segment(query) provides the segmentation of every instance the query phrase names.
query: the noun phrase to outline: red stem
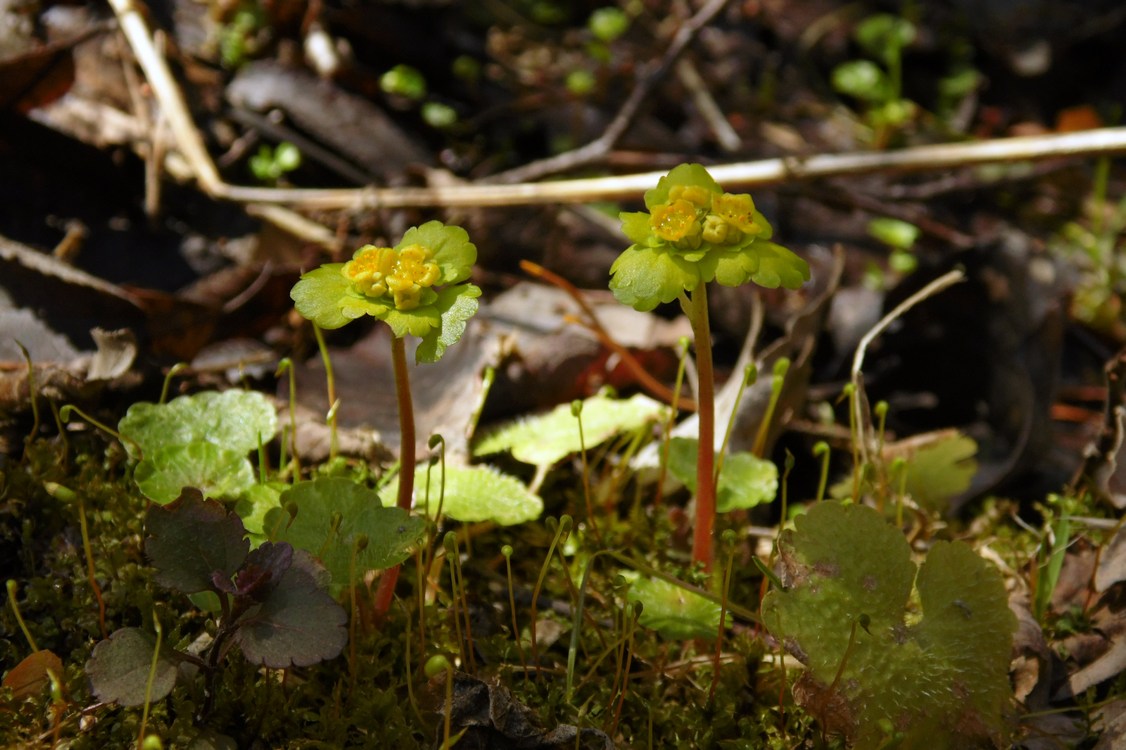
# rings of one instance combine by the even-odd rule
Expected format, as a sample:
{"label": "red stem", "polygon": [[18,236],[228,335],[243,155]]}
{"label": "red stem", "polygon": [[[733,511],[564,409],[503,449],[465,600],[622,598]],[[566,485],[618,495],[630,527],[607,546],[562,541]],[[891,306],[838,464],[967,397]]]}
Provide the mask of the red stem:
{"label": "red stem", "polygon": [[715,430],[714,377],[706,287],[702,281],[689,295],[688,314],[693,332],[698,380],[697,406],[698,432],[696,518],[693,542],[693,561],[703,564],[705,571],[711,571],[713,560],[713,536],[716,508],[714,464],[715,466]]}
{"label": "red stem", "polygon": [[[392,357],[400,426],[400,468],[397,507],[410,511],[412,504],[416,458],[416,441],[412,399],[406,355],[405,340],[400,337],[392,336]],[[374,613],[377,621],[381,620],[389,610],[400,570],[399,564],[383,572],[374,600]]]}

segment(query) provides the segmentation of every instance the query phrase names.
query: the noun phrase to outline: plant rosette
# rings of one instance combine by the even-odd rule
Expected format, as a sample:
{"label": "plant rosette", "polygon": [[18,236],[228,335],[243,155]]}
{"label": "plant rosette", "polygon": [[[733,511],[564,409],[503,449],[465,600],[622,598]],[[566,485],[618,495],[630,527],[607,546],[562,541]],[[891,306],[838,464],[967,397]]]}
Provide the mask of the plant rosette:
{"label": "plant rosette", "polygon": [[620,215],[623,231],[633,244],[618,257],[611,268],[610,287],[618,300],[643,312],[672,301],[710,281],[733,287],[752,281],[767,288],[783,286],[794,290],[811,277],[808,264],[788,249],[770,241],[773,229],[748,194],[725,193],[701,164],[683,164],[674,168],[643,196],[648,212],[625,212]]}
{"label": "plant rosette", "polygon": [[326,264],[303,275],[291,292],[297,311],[323,329],[336,329],[367,314],[388,323],[397,339],[409,334],[422,339],[415,356],[418,362],[433,362],[439,360],[446,348],[459,340],[469,318],[476,312],[481,289],[465,282],[470,276],[478,252],[464,229],[432,220],[407,231],[395,247],[362,246],[347,263]]}

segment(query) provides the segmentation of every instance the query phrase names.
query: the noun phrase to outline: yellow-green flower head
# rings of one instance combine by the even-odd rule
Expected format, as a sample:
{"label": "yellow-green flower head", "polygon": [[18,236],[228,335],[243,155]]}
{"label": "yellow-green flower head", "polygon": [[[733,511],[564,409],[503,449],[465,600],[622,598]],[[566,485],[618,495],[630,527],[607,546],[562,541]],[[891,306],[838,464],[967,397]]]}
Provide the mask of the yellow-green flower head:
{"label": "yellow-green flower head", "polygon": [[431,221],[407,231],[396,247],[362,246],[347,263],[326,264],[303,275],[290,293],[299,312],[322,328],[338,328],[360,317],[371,316],[387,322],[396,337],[411,335],[422,339],[416,351],[418,361],[435,361],[464,331],[466,321],[477,309],[478,287],[468,283],[476,257],[476,248],[462,228]]}
{"label": "yellow-green flower head", "polygon": [[698,247],[698,239],[702,229],[699,219],[696,206],[687,200],[679,199],[656,207],[652,210],[650,224],[655,235],[666,241],[675,243],[685,240],[689,242],[695,240]]}
{"label": "yellow-green flower head", "polygon": [[715,281],[724,286],[738,286],[750,280],[765,287],[796,288],[809,279],[809,265],[789,250],[769,241],[773,233],[769,223],[757,210],[750,195],[725,193],[701,164],[683,164],[674,168],[643,196],[647,212],[622,212],[622,230],[632,243],[612,265],[610,287],[619,300],[640,310],[652,310],[657,304],[671,302],[701,284]]}
{"label": "yellow-green flower head", "polygon": [[405,311],[419,307],[423,290],[432,286],[439,280],[441,273],[438,265],[431,260],[432,252],[418,243],[399,249],[366,245],[355,253],[352,260],[344,264],[342,272],[359,294],[376,298],[391,293],[396,308]]}
{"label": "yellow-green flower head", "polygon": [[686,201],[698,208],[707,210],[711,205],[713,198],[713,193],[704,187],[697,185],[672,185],[669,189],[669,201],[674,202],[680,200]]}
{"label": "yellow-green flower head", "polygon": [[762,228],[756,221],[756,210],[752,197],[748,194],[738,194],[724,193],[715,197],[712,202],[712,213],[743,232],[750,234],[758,234]]}

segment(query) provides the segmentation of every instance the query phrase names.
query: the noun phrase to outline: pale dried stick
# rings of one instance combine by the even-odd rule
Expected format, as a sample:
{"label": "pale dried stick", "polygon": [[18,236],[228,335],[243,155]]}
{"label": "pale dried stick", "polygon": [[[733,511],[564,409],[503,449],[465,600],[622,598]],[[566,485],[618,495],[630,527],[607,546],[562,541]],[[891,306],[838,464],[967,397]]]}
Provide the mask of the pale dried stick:
{"label": "pale dried stick", "polygon": [[[322,189],[282,189],[236,186],[223,183],[190,117],[182,95],[163,58],[156,51],[143,18],[129,0],[109,0],[171,126],[175,142],[206,194],[235,202],[283,204],[308,208],[358,210],[367,208],[442,207],[474,207],[574,203],[635,199],[653,186],[664,172],[651,172],[609,177],[576,179],[539,183],[499,184],[444,184],[427,187]],[[1126,127],[1113,127],[1079,132],[998,139],[984,142],[926,145],[896,151],[794,156],[711,166],[712,177],[727,187],[749,187],[837,176],[887,171],[928,171],[1000,162],[1126,153]]]}
{"label": "pale dried stick", "polygon": [[872,436],[867,428],[866,407],[861,371],[866,351],[871,342],[882,333],[896,320],[918,304],[936,295],[947,288],[966,279],[963,271],[955,269],[935,279],[911,295],[878,321],[861,339],[855,351],[850,374],[851,382],[854,389],[853,400],[853,415],[858,433],[858,441],[863,462],[868,462],[870,458]]}

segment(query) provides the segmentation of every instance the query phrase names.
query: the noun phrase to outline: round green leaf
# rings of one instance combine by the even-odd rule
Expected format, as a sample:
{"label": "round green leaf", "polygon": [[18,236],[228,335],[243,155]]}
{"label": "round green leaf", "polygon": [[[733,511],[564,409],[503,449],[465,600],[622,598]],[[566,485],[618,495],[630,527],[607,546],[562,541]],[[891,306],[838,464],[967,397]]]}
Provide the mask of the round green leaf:
{"label": "round green leaf", "polygon": [[667,250],[632,244],[617,258],[611,267],[610,289],[619,301],[643,312],[652,310],[659,304],[675,301],[683,292],[694,290],[701,280],[697,265]]}
{"label": "round green leaf", "polygon": [[253,469],[244,454],[222,448],[212,443],[199,441],[181,445],[173,445],[160,448],[154,452],[146,452],[146,457],[136,466],[134,479],[142,493],[155,503],[164,504],[176,499],[184,487],[198,488],[206,497],[221,498],[237,498],[254,484],[256,480]]}
{"label": "round green leaf", "polygon": [[868,103],[876,103],[884,101],[891,97],[890,83],[884,71],[870,60],[856,60],[839,65],[832,72],[832,86],[839,92]]}
{"label": "round green leaf", "polygon": [[664,638],[675,640],[694,638],[713,640],[717,637],[721,611],[720,605],[691,591],[664,580],[656,578],[639,578],[631,584],[627,597],[630,602],[641,602],[643,607],[639,620],[640,624],[657,631]]}
{"label": "round green leaf", "polygon": [[118,424],[119,431],[138,443],[146,455],[162,447],[197,442],[210,442],[227,450],[244,455],[272,439],[277,431],[277,415],[275,409],[263,394],[255,391],[229,390],[223,392],[209,391],[187,396],[182,396],[164,404],[157,404],[144,402],[133,404]]}
{"label": "round green leaf", "polygon": [[[389,568],[405,560],[425,537],[426,522],[397,507],[384,507],[377,493],[348,479],[337,477],[323,477],[298,483],[281,494],[280,507],[268,511],[264,527],[272,540],[289,542],[295,547],[309,552],[322,561],[331,574],[333,595],[345,589],[352,575],[358,577],[368,570]],[[368,540],[365,548],[356,550],[354,570],[352,566],[353,550],[362,535]],[[290,516],[290,509],[297,513]]]}
{"label": "round green leaf", "polygon": [[[543,512],[543,500],[532,493],[517,479],[488,466],[476,466],[468,467],[447,465],[443,490],[441,469],[438,465],[428,470],[424,465],[415,470],[414,507],[424,509],[433,517],[438,513],[440,499],[442,516],[465,522],[491,521],[503,526],[521,524],[537,519]],[[384,490],[385,497],[396,498],[399,484],[397,476]]]}
{"label": "round green leaf", "polygon": [[294,302],[296,308],[301,315],[323,329],[334,329],[342,327],[355,317],[348,317],[342,310],[340,301],[350,293],[350,284],[341,271],[343,264],[333,263],[324,265],[304,274],[291,291],[290,295]]}
{"label": "round green leaf", "polygon": [[126,707],[143,705],[147,699],[153,702],[161,700],[170,693],[176,681],[178,670],[177,660],[163,648],[158,656],[150,692],[148,686],[156,644],[155,636],[136,628],[124,628],[116,631],[95,646],[85,667],[93,691],[98,700]]}
{"label": "round green leaf", "polygon": [[395,246],[397,250],[416,244],[426,247],[433,253],[432,260],[438,264],[441,274],[437,284],[443,285],[456,284],[469,278],[472,272],[472,266],[476,263],[477,251],[476,247],[469,239],[468,233],[461,227],[453,225],[446,225],[438,221],[429,221],[419,226],[408,229],[400,242]]}

